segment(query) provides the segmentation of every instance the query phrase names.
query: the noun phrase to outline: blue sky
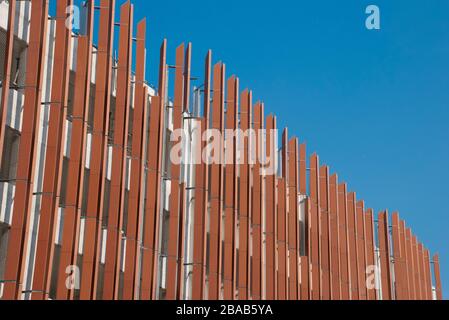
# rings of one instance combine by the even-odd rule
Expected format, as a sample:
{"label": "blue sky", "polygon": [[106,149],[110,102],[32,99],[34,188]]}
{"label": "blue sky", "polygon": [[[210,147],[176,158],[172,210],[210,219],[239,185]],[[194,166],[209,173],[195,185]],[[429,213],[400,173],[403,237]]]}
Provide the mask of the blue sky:
{"label": "blue sky", "polygon": [[[264,100],[267,114],[273,111],[278,117],[278,126],[285,126],[303,142],[307,142],[309,152],[317,151],[323,163],[329,164],[358,196],[377,212],[383,209],[398,210],[420,240],[434,253],[440,253],[444,297],[449,298],[449,123],[449,0],[416,1],[352,0],[343,1],[320,0],[316,1],[214,1],[208,0],[186,1],[160,1],[134,0],[136,21],[147,16],[148,30],[148,62],[147,71],[149,82],[156,84],[160,44],[163,38],[168,38],[168,62],[174,64],[174,49],[182,42],[193,42],[192,76],[204,77],[203,62],[207,49],[212,49],[214,61],[222,60],[226,63],[227,75],[235,74],[239,76],[242,88],[251,87],[255,100]],[[375,31],[365,29],[365,9],[370,3],[379,6],[381,14],[381,30]]]}

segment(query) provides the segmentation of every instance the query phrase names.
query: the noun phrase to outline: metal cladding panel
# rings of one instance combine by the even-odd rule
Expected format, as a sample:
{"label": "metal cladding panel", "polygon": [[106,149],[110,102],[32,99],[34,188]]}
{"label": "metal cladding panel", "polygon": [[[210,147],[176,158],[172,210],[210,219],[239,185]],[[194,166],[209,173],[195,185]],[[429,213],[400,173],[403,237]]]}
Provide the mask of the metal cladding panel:
{"label": "metal cladding panel", "polygon": [[[265,177],[265,227],[265,243],[266,270],[265,275],[266,291],[265,298],[268,300],[273,300],[277,298],[276,273],[276,233],[278,212],[277,211],[277,181],[275,172],[269,172]],[[271,150],[271,141],[276,138],[273,133],[273,130],[276,130],[276,117],[269,115],[266,120],[266,154],[268,159],[273,160],[276,155],[276,150]],[[271,164],[266,165],[270,166]]]}
{"label": "metal cladding panel", "polygon": [[[249,298],[250,280],[251,271],[249,267],[250,255],[249,244],[250,246],[251,216],[251,191],[252,187],[251,182],[251,166],[249,158],[250,154],[250,148],[251,138],[249,134],[244,136],[240,141],[243,142],[243,153],[239,155],[244,158],[240,165],[239,211],[239,255],[238,259],[239,263],[238,268],[238,295],[240,300],[245,300]],[[241,93],[240,128],[243,132],[249,132],[252,127],[252,95],[251,91],[246,90]]]}
{"label": "metal cladding panel", "polygon": [[419,279],[421,284],[420,288],[420,292],[421,300],[426,300],[426,288],[427,286],[425,276],[425,271],[424,252],[424,248],[422,244],[423,243],[418,243],[418,255],[420,271],[419,275]]}
{"label": "metal cladding panel", "polygon": [[293,138],[289,140],[288,147],[288,178],[287,182],[288,192],[288,237],[289,259],[289,278],[290,276],[289,286],[290,298],[294,300],[298,299],[300,287],[299,282],[299,230],[298,207],[298,162],[298,138]]}
{"label": "metal cladding panel", "polygon": [[[215,145],[214,154],[215,161],[211,164],[211,169],[210,213],[210,241],[209,272],[209,294],[208,298],[211,300],[216,300],[220,298],[222,283],[222,236],[221,231],[222,227],[223,195],[223,142],[221,137],[219,141],[214,141]],[[214,64],[213,75],[213,93],[212,116],[212,128],[220,132],[224,132],[224,99],[225,66],[221,63]]]}
{"label": "metal cladding panel", "polygon": [[165,100],[166,90],[166,55],[167,41],[164,39],[160,49],[159,82],[159,95],[152,97],[151,101],[150,112],[149,134],[147,150],[153,150],[156,152],[147,152],[147,165],[146,190],[145,217],[143,240],[142,267],[141,275],[142,274],[140,298],[143,300],[153,299],[157,299],[156,295],[158,287],[158,280],[159,244],[159,229],[161,198],[162,170],[162,157],[163,139],[165,127]]}
{"label": "metal cladding panel", "polygon": [[331,296],[330,287],[331,289],[330,258],[330,216],[329,212],[330,208],[329,189],[329,167],[325,166],[321,166],[319,170],[319,190],[320,197],[319,201],[320,207],[320,258],[321,280],[321,300],[330,300]]}
{"label": "metal cladding panel", "polygon": [[264,115],[264,107],[262,103],[259,102],[254,105],[254,116],[253,127],[255,131],[255,145],[256,159],[253,170],[252,209],[252,273],[251,277],[252,289],[251,291],[253,300],[262,300],[262,204],[263,200],[261,195],[262,189],[263,179],[261,176],[261,167],[258,155],[260,151],[261,143],[260,145],[261,134],[260,130],[263,129]]}
{"label": "metal cladding panel", "polygon": [[[206,273],[206,251],[207,237],[206,233],[208,205],[208,192],[209,166],[202,160],[200,164],[196,166],[195,204],[194,223],[194,240],[196,244],[193,248],[193,260],[192,283],[192,299],[199,300],[205,297],[204,293]],[[204,104],[203,117],[201,120],[201,138],[209,127],[210,88],[211,68],[211,51],[209,51],[206,57],[205,62],[204,93]],[[202,140],[202,150],[206,147],[208,141]]]}
{"label": "metal cladding panel", "polygon": [[310,299],[309,278],[310,273],[309,270],[310,265],[308,256],[301,256],[300,259],[300,274],[301,278],[300,280],[301,284],[300,293],[300,299],[303,300],[308,300]]}
{"label": "metal cladding panel", "polygon": [[[376,281],[377,273],[375,272],[376,260],[375,244],[374,235],[375,234],[374,229],[374,215],[372,209],[368,209],[365,215],[365,245],[366,261],[367,269],[374,271],[374,277],[371,277],[368,287],[368,281],[366,282],[367,286],[367,300],[377,300]],[[367,277],[370,275],[366,272]]]}
{"label": "metal cladding panel", "polygon": [[310,275],[310,289],[311,293],[310,298],[313,300],[319,300],[321,296],[320,293],[320,278],[321,274],[320,259],[320,230],[319,187],[319,157],[314,153],[310,158],[310,180],[309,184],[310,188],[310,198],[307,200],[310,206],[309,229],[309,243]]}
{"label": "metal cladding panel", "polygon": [[181,216],[179,220],[179,233],[178,242],[179,240],[178,247],[178,253],[177,253],[179,261],[177,265],[177,292],[176,299],[181,301],[184,297],[184,273],[185,257],[184,259],[185,242],[186,226],[184,222],[185,218],[185,211],[184,209],[186,205],[186,186],[183,181],[180,185],[180,210]]}
{"label": "metal cladding panel", "polygon": [[379,213],[378,232],[379,243],[381,278],[382,300],[392,300],[392,283],[390,265],[390,243],[389,234],[388,217],[388,213],[386,211]]}
{"label": "metal cladding panel", "polygon": [[407,271],[409,279],[409,299],[412,300],[416,300],[416,294],[415,287],[416,289],[415,279],[415,275],[414,277],[415,271],[412,244],[412,236],[410,228],[406,228],[405,231],[406,247],[407,261],[407,265],[408,271]]}
{"label": "metal cladding panel", "polygon": [[48,0],[36,0],[32,2],[33,8],[31,13],[29,43],[27,51],[27,61],[25,81],[22,130],[19,145],[15,195],[13,213],[7,249],[4,277],[5,281],[2,300],[20,299],[22,293],[24,279],[26,248],[25,242],[28,238],[30,218],[30,213],[36,163],[37,141],[39,128],[38,124],[41,107],[41,89],[42,89],[45,60],[46,37],[48,16]]}
{"label": "metal cladding panel", "polygon": [[[70,145],[70,155],[67,182],[66,198],[63,229],[58,272],[58,282],[56,294],[56,299],[73,299],[74,295],[74,290],[69,290],[65,284],[67,276],[66,271],[69,266],[77,265],[82,200],[84,181],[85,155],[86,146],[87,124],[89,109],[90,88],[91,76],[92,40],[94,2],[89,3],[89,17],[88,32],[87,36],[79,36],[78,41],[78,46],[77,69],[75,88],[75,98],[73,107],[72,124],[72,137]],[[61,169],[63,152],[60,150],[59,160]],[[62,126],[65,126],[65,113],[60,120]],[[56,204],[53,215],[57,215],[58,207]],[[87,241],[91,241],[90,234],[86,238]],[[55,201],[58,205],[59,200]]]}
{"label": "metal cladding panel", "polygon": [[306,186],[307,182],[307,170],[306,165],[307,167],[306,158],[306,144],[304,143],[299,145],[299,192],[302,196],[303,195],[307,194]]}
{"label": "metal cladding panel", "polygon": [[393,255],[394,277],[395,283],[394,287],[395,291],[395,296],[396,300],[404,300],[404,280],[402,267],[403,267],[402,263],[403,253],[401,250],[400,239],[400,225],[399,216],[397,212],[392,213],[392,231],[393,251]]}
{"label": "metal cladding panel", "polygon": [[[226,116],[226,126],[225,141],[225,163],[224,184],[225,188],[224,193],[224,255],[224,268],[223,272],[224,300],[231,300],[235,299],[236,287],[236,241],[235,237],[237,230],[236,224],[237,220],[237,198],[236,194],[238,190],[237,185],[237,138],[234,134],[238,124],[238,78],[233,76],[227,80],[227,94],[226,99],[227,103]],[[230,136],[227,135],[228,132],[232,132]]]}
{"label": "metal cladding panel", "polygon": [[[204,211],[205,203],[205,198],[207,202],[206,175],[206,164],[202,160],[199,165],[198,163],[195,169],[195,188],[194,213],[193,242],[194,243],[193,250],[192,282],[192,299],[199,300],[203,298],[203,290],[204,286],[203,273],[203,269],[205,269],[205,263],[203,259],[203,251],[205,239],[205,232],[206,228]],[[205,130],[206,121],[201,118],[200,123],[199,136],[202,137]],[[204,147],[204,142],[202,142],[202,146]]]}
{"label": "metal cladding panel", "polygon": [[285,178],[280,178],[278,181],[278,186],[277,190],[278,192],[277,215],[277,242],[278,252],[277,291],[279,300],[285,300],[288,298],[288,294],[287,290],[288,286],[288,267],[287,263],[288,259],[286,236],[287,230],[287,223],[286,210],[287,206],[286,201],[286,189]]}
{"label": "metal cladding panel", "polygon": [[441,281],[440,268],[439,257],[438,255],[434,255],[433,259],[434,267],[435,284],[436,296],[437,300],[442,300],[442,290]]}
{"label": "metal cladding panel", "polygon": [[128,137],[129,111],[130,105],[132,45],[133,23],[133,5],[127,2],[121,6],[120,15],[120,22],[119,51],[117,71],[117,87],[116,108],[114,116],[114,126],[112,152],[112,171],[110,189],[109,212],[107,230],[108,235],[106,243],[106,257],[104,277],[103,295],[103,299],[118,299],[119,293],[120,259],[122,240],[122,235],[123,217],[125,193],[125,183],[126,167],[125,163],[127,155]]}
{"label": "metal cladding panel", "polygon": [[348,234],[347,221],[348,217],[347,204],[347,188],[346,184],[338,184],[338,213],[337,213],[339,224],[339,244],[340,266],[340,274],[341,300],[350,300],[350,280],[349,275]]}
{"label": "metal cladding panel", "polygon": [[358,261],[357,257],[356,234],[356,228],[357,224],[356,219],[356,196],[355,192],[350,192],[347,196],[348,220],[347,220],[349,255],[349,270],[350,288],[351,300],[359,300],[358,276],[357,261]]}
{"label": "metal cladding panel", "polygon": [[422,300],[421,293],[420,270],[419,256],[418,247],[418,241],[416,235],[412,235],[411,241],[412,247],[412,253],[414,270],[415,288],[415,296],[416,300]]}
{"label": "metal cladding panel", "polygon": [[367,300],[366,272],[366,265],[365,242],[365,206],[364,201],[358,201],[356,209],[356,235],[357,255],[358,259],[357,260],[358,279],[359,297],[360,300]]}
{"label": "metal cladding panel", "polygon": [[[179,260],[177,255],[179,239],[179,223],[182,212],[180,206],[180,190],[181,168],[179,163],[171,161],[171,185],[168,224],[167,262],[167,274],[170,275],[166,280],[166,300],[174,300],[177,295],[177,285],[178,287],[176,272],[177,274]],[[184,44],[180,44],[176,49],[176,56],[174,82],[173,122],[173,131],[178,140],[173,142],[172,148],[177,148],[177,144],[182,144],[182,136],[178,136],[176,132],[183,128],[184,93],[183,89],[184,81]]]}
{"label": "metal cladding panel", "polygon": [[112,93],[111,85],[112,71],[112,52],[114,32],[115,0],[100,0],[100,11],[97,56],[94,112],[92,134],[91,150],[96,150],[96,152],[92,152],[90,156],[90,170],[88,192],[98,196],[91,196],[87,198],[87,208],[86,217],[85,234],[92,234],[95,236],[94,241],[84,241],[82,268],[83,272],[81,277],[80,300],[97,299],[98,278],[101,254],[102,222],[105,187],[107,154],[107,142],[109,127],[109,119],[110,101]]}
{"label": "metal cladding panel", "polygon": [[[400,258],[399,262],[401,266],[401,270],[402,292],[402,299],[406,300],[410,299],[410,281],[408,271],[409,257],[408,257],[406,240],[405,221],[399,219],[399,238],[400,254]],[[396,259],[395,262],[396,264]]]}
{"label": "metal cladding panel", "polygon": [[141,192],[144,186],[144,157],[146,141],[147,116],[147,104],[148,98],[144,84],[146,64],[145,65],[146,55],[145,43],[146,33],[146,19],[142,19],[137,26],[136,49],[136,61],[135,90],[132,135],[131,158],[130,186],[128,206],[128,216],[126,232],[126,258],[124,275],[123,292],[122,296],[124,300],[129,300],[138,298],[137,288],[139,279],[137,272],[137,263],[140,258],[140,252],[139,243],[141,236],[140,232],[141,228],[140,224],[143,207],[143,195]]}
{"label": "metal cladding panel", "polygon": [[[62,48],[55,51],[53,71],[52,90],[50,106],[50,117],[48,127],[48,137],[47,141],[44,178],[37,241],[36,253],[32,292],[31,299],[46,299],[49,295],[49,287],[52,270],[55,228],[59,202],[59,193],[61,181],[63,151],[62,147],[65,134],[66,113],[68,101],[68,92],[71,49],[71,28],[67,28],[63,19],[58,19],[56,25],[55,48]],[[85,105],[85,79],[87,64],[80,66],[77,75],[75,100],[74,105]],[[57,16],[68,17],[65,9],[73,3],[69,0],[57,2]],[[84,55],[88,49],[88,39],[84,38],[79,49],[79,55]],[[82,108],[80,121],[82,124],[84,107]],[[82,137],[82,132],[78,132],[78,137]]]}
{"label": "metal cladding panel", "polygon": [[329,238],[330,242],[330,275],[331,279],[330,286],[330,298],[333,300],[340,300],[341,296],[340,279],[341,281],[339,263],[340,265],[339,242],[339,232],[338,209],[338,176],[335,174],[330,177],[329,186],[329,214],[330,234]]}
{"label": "metal cladding panel", "polygon": [[425,263],[424,267],[426,284],[426,286],[427,284],[425,293],[426,295],[426,300],[432,300],[432,278],[430,266],[430,253],[428,249],[425,249],[424,252],[424,263]]}
{"label": "metal cladding panel", "polygon": [[9,95],[10,90],[11,76],[11,72],[14,43],[15,18],[16,6],[16,0],[10,0],[8,10],[8,19],[5,45],[4,58],[2,81],[2,92],[0,98],[0,162],[3,158],[3,151],[7,116]]}
{"label": "metal cladding panel", "polygon": [[[153,280],[153,275],[155,271],[153,262],[156,258],[158,252],[155,246],[155,238],[157,230],[156,223],[158,213],[156,210],[156,206],[159,200],[157,194],[160,181],[160,172],[158,162],[158,156],[156,152],[147,152],[147,162],[148,167],[146,179],[146,194],[145,217],[143,240],[142,267],[142,273],[141,291],[140,295],[141,299],[146,300],[153,298],[152,294]],[[149,151],[151,146],[155,146],[157,151],[159,147],[159,119],[162,110],[159,96],[155,96],[151,98],[150,115],[148,149]]]}
{"label": "metal cladding panel", "polygon": [[291,300],[290,285],[290,261],[289,257],[290,253],[289,246],[289,212],[288,189],[288,181],[289,177],[288,172],[289,171],[288,166],[288,129],[284,128],[282,136],[282,176],[284,180],[285,186],[284,200],[285,202],[285,218],[286,222],[285,237],[286,245],[285,243],[286,257],[286,267],[287,271],[286,276],[286,299]]}

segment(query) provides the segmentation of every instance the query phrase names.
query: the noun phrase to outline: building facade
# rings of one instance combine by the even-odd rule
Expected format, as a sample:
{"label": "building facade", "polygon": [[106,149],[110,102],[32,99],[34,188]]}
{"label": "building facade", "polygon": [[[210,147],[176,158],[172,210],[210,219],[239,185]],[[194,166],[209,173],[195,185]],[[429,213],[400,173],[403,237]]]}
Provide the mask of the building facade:
{"label": "building facade", "polygon": [[[206,54],[202,79],[193,78],[191,70],[192,46],[181,44],[176,48],[175,61],[167,61],[167,40],[163,41],[160,50],[159,79],[156,89],[145,82],[146,20],[139,21],[134,29],[133,6],[129,1],[119,5],[115,0],[88,0],[78,9],[71,0],[0,0],[0,54],[1,100],[0,147],[1,153],[0,210],[0,298],[5,299],[186,299],[386,300],[441,300],[442,296],[438,254],[432,256],[397,213],[379,212],[378,217],[325,165],[321,164],[317,154],[307,155],[306,146],[285,129],[278,136],[275,115],[264,115],[264,103],[254,102],[250,89],[241,90],[237,76],[226,77],[225,63],[213,63],[211,50]],[[80,10],[81,30],[73,30],[72,11]],[[49,4],[56,3],[56,16],[49,16]],[[116,10],[121,20],[115,22]]]}

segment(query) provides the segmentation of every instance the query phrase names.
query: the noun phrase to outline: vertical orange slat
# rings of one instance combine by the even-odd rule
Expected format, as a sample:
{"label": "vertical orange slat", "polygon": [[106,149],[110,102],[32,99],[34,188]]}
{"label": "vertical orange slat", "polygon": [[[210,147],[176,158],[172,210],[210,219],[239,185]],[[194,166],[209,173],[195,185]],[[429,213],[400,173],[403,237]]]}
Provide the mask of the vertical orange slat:
{"label": "vertical orange slat", "polygon": [[421,295],[421,291],[420,272],[419,256],[418,247],[418,241],[416,235],[412,235],[411,241],[412,247],[412,252],[414,271],[415,292],[415,294],[416,300],[420,300],[422,299]]}
{"label": "vertical orange slat", "polygon": [[415,285],[416,287],[414,274],[415,272],[413,259],[412,240],[411,230],[407,227],[405,230],[406,247],[407,263],[407,272],[409,280],[408,287],[409,285],[409,299],[411,300],[415,300],[416,298]]}
{"label": "vertical orange slat", "polygon": [[[265,274],[266,292],[265,296],[267,300],[272,300],[276,299],[277,286],[276,285],[276,265],[275,261],[276,253],[276,218],[278,215],[277,209],[276,180],[276,172],[268,172],[265,177],[266,186],[265,189],[265,200],[266,204],[265,209],[265,214],[266,218],[265,223],[265,247],[266,251],[265,255],[266,259],[266,270]],[[276,130],[276,117],[272,115],[269,115],[266,120],[266,154],[269,159],[273,160],[276,155],[277,150],[271,149],[271,141],[275,139],[276,137],[273,131]],[[266,163],[266,167],[270,167],[271,164]]]}
{"label": "vertical orange slat", "polygon": [[392,215],[392,238],[393,244],[394,276],[394,280],[395,286],[394,284],[395,300],[404,300],[404,285],[403,281],[402,258],[403,254],[402,253],[400,243],[400,226],[398,213],[394,212]]}
{"label": "vertical orange slat", "polygon": [[[70,144],[70,155],[67,181],[66,200],[64,215],[63,229],[59,263],[58,274],[58,282],[56,296],[57,299],[73,299],[74,295],[74,290],[69,290],[66,286],[65,282],[67,277],[66,270],[70,265],[77,265],[78,249],[80,233],[81,213],[84,179],[87,126],[89,107],[91,75],[92,43],[93,17],[94,5],[92,1],[89,5],[89,29],[87,37],[81,35],[78,39],[78,53],[77,70],[75,88],[75,99],[73,108],[72,125],[72,138]],[[89,233],[85,241],[91,242]],[[58,207],[54,208],[56,214]],[[60,161],[62,162],[62,153]],[[63,122],[65,122],[65,116]]]}
{"label": "vertical orange slat", "polygon": [[[219,299],[222,287],[221,263],[222,259],[222,242],[221,230],[222,226],[223,194],[223,142],[221,138],[219,141],[215,141],[216,148],[213,151],[219,153],[213,155],[216,160],[211,165],[211,181],[210,204],[211,208],[210,213],[210,245],[209,268],[209,299],[214,300]],[[214,64],[213,83],[213,93],[212,129],[218,130],[222,134],[224,131],[224,93],[225,66],[221,63]]]}
{"label": "vertical orange slat", "polygon": [[114,116],[114,132],[112,149],[111,176],[111,181],[106,246],[106,258],[104,276],[103,299],[118,299],[119,293],[119,281],[121,265],[120,261],[122,241],[123,212],[125,195],[126,163],[128,140],[129,108],[130,106],[130,86],[132,51],[133,17],[133,5],[127,2],[121,6],[120,21],[119,54],[117,74],[116,108]]}
{"label": "vertical orange slat", "polygon": [[146,57],[145,39],[146,35],[146,19],[142,19],[137,25],[136,48],[136,58],[135,91],[132,134],[131,157],[130,185],[128,207],[128,218],[126,232],[126,257],[123,286],[123,300],[137,299],[138,265],[140,254],[139,242],[140,240],[140,224],[142,212],[144,179],[144,155],[146,142],[146,136],[145,131],[147,127],[147,96],[144,85],[146,65],[145,61]]}
{"label": "vertical orange slat", "polygon": [[[55,51],[53,70],[52,91],[50,106],[50,115],[46,151],[44,180],[36,250],[36,256],[34,266],[33,285],[31,299],[48,299],[53,264],[54,236],[56,225],[56,220],[59,204],[59,193],[61,181],[63,150],[63,140],[65,135],[66,113],[68,102],[68,92],[71,50],[71,27],[66,27],[64,19],[58,19],[56,25],[55,48],[62,48]],[[85,102],[86,79],[85,78],[87,65],[79,65],[79,76],[77,73],[75,101],[74,106],[81,104],[81,117],[78,121],[82,122]],[[57,16],[67,16],[66,7],[73,4],[71,0],[57,2]],[[79,55],[86,55],[88,47],[84,42],[85,46],[79,49]],[[75,121],[75,115],[72,120]]]}
{"label": "vertical orange slat", "polygon": [[341,296],[342,300],[349,300],[351,296],[350,295],[350,289],[349,266],[349,258],[348,249],[349,245],[348,240],[348,226],[347,222],[348,218],[347,201],[347,184],[338,184],[338,207],[339,235],[340,262]]}
{"label": "vertical orange slat", "polygon": [[339,242],[339,237],[338,204],[338,177],[335,173],[330,177],[329,188],[329,210],[330,232],[330,258],[331,292],[331,300],[340,300],[341,296],[340,279],[341,281],[339,263],[340,265]]}
{"label": "vertical orange slat", "polygon": [[285,178],[280,178],[278,181],[278,216],[277,226],[278,260],[278,275],[277,284],[278,300],[286,300],[288,296],[287,291],[287,260],[286,237],[286,230],[287,226],[286,222],[286,191]]}
{"label": "vertical orange slat", "polygon": [[[368,209],[366,213],[365,220],[365,240],[366,264],[368,268],[369,266],[371,271],[376,265],[375,241],[374,238],[374,215],[372,209]],[[374,273],[374,278],[370,283],[370,287],[367,287],[367,300],[377,300],[376,291],[376,275],[378,274]],[[365,273],[367,277],[371,274]]]}
{"label": "vertical orange slat", "polygon": [[158,96],[152,97],[151,101],[150,112],[149,137],[147,149],[154,152],[147,152],[147,162],[148,167],[146,181],[146,194],[145,219],[143,239],[142,270],[141,299],[145,300],[150,299],[157,299],[156,295],[158,287],[157,281],[158,277],[159,249],[159,228],[161,197],[162,157],[165,115],[166,79],[166,55],[167,41],[164,39],[160,49],[159,82],[159,89]]}
{"label": "vertical orange slat", "polygon": [[290,262],[289,253],[290,255],[289,246],[289,214],[288,191],[288,181],[289,177],[288,172],[288,129],[284,128],[282,136],[282,161],[281,165],[282,169],[282,176],[284,180],[285,188],[284,197],[285,207],[284,205],[285,215],[285,238],[286,262],[285,260],[286,266],[286,299],[288,300],[292,299],[290,289]]}
{"label": "vertical orange slat", "polygon": [[309,278],[310,273],[309,270],[309,265],[310,267],[309,261],[309,257],[307,256],[301,256],[300,259],[300,270],[301,270],[300,274],[301,278],[300,297],[301,300],[308,300],[310,299]]}
{"label": "vertical orange slat", "polygon": [[184,181],[180,185],[180,205],[179,203],[180,211],[179,228],[178,247],[177,245],[178,251],[177,255],[179,262],[177,265],[177,291],[176,300],[182,300],[184,296],[184,263],[185,263],[184,259],[185,239],[186,227],[184,223],[184,217],[185,211],[184,209],[186,205],[186,187]]}
{"label": "vertical orange slat", "polygon": [[253,170],[252,219],[252,272],[251,276],[252,288],[252,298],[259,301],[262,297],[262,216],[262,194],[261,196],[263,180],[261,173],[261,167],[259,159],[260,147],[262,146],[260,142],[261,136],[261,129],[263,129],[264,113],[264,107],[262,103],[257,102],[254,107],[254,116],[253,127],[255,131],[255,143],[254,152],[256,152],[256,159]]}
{"label": "vertical orange slat", "polygon": [[426,285],[425,291],[426,295],[426,300],[432,300],[432,279],[430,265],[430,254],[428,249],[425,249],[424,254],[424,261],[425,265],[424,269],[425,271]]}
{"label": "vertical orange slat", "polygon": [[311,294],[310,298],[313,300],[320,300],[320,280],[321,276],[320,257],[320,229],[319,188],[319,157],[314,153],[310,158],[310,180],[309,184],[310,190],[310,197],[309,202],[310,206],[309,233],[310,236],[309,243],[310,275],[310,286]]}
{"label": "vertical orange slat", "polygon": [[303,143],[298,147],[300,148],[299,153],[299,192],[302,196],[307,194],[306,186],[307,176],[306,170],[307,172],[306,163],[306,145],[307,144]]}
{"label": "vertical orange slat", "polygon": [[16,4],[16,0],[10,0],[8,10],[8,19],[5,46],[4,57],[2,85],[2,93],[0,99],[0,163],[3,158],[3,152],[5,133],[6,120],[8,108],[8,104],[10,88],[11,78],[11,70],[13,53],[14,43],[15,18]]}
{"label": "vertical orange slat", "polygon": [[[250,252],[249,247],[250,243],[251,213],[252,208],[251,205],[251,181],[250,148],[251,139],[248,133],[239,141],[243,142],[243,151],[240,156],[244,158],[240,165],[239,212],[239,272],[238,287],[239,299],[244,300],[248,299],[250,286],[250,272],[249,263]],[[248,132],[252,127],[252,95],[251,91],[246,90],[241,93],[240,127],[243,133]]]}
{"label": "vertical orange slat", "polygon": [[18,155],[18,162],[16,174],[16,186],[13,212],[5,263],[3,300],[19,299],[22,293],[24,279],[26,248],[26,242],[28,238],[28,233],[35,171],[38,133],[39,128],[38,124],[41,107],[41,92],[43,81],[46,41],[48,13],[48,0],[33,0],[32,4],[29,40],[27,52],[27,59],[25,83],[22,127]]}
{"label": "vertical orange slat", "polygon": [[[194,237],[193,258],[192,285],[192,299],[197,300],[204,298],[205,277],[206,269],[206,222],[208,206],[208,166],[202,159],[200,164],[196,166],[195,173],[195,180],[196,184],[195,189]],[[210,90],[211,56],[211,51],[209,51],[205,60],[204,98],[204,103],[203,118],[201,121],[201,138],[203,135],[209,127]],[[202,150],[206,147],[208,141],[201,141]]]}
{"label": "vertical orange slat", "polygon": [[[173,300],[177,297],[177,281],[178,277],[176,276],[179,261],[177,256],[179,239],[179,222],[181,213],[180,206],[180,189],[181,169],[180,164],[174,162],[170,162],[171,170],[171,186],[168,223],[167,261],[167,275],[171,275],[166,278],[166,299]],[[184,81],[184,43],[176,48],[176,56],[174,82],[173,121],[173,131],[175,132],[181,129],[183,125],[183,119],[182,121],[184,106],[183,107],[184,97],[184,93],[183,89]],[[173,147],[177,147],[178,143],[182,143],[181,136],[176,135],[178,141],[172,141]]]}
{"label": "vertical orange slat", "polygon": [[434,255],[433,259],[434,265],[435,286],[436,295],[436,299],[438,300],[442,300],[442,288],[441,283],[440,268],[439,257],[438,255]]}
{"label": "vertical orange slat", "polygon": [[356,239],[357,241],[357,236],[356,201],[356,196],[355,192],[351,192],[347,195],[348,219],[348,234],[349,256],[350,285],[351,295],[351,300],[358,300],[359,298],[358,274],[357,263],[358,259],[357,254],[357,246]]}
{"label": "vertical orange slat", "polygon": [[97,151],[91,153],[90,157],[89,194],[94,195],[87,198],[87,206],[85,230],[85,234],[93,234],[95,237],[93,242],[84,242],[84,253],[82,266],[82,270],[80,294],[80,299],[96,299],[97,294],[100,259],[100,249],[102,233],[102,228],[103,206],[104,201],[107,153],[107,135],[109,131],[109,117],[110,103],[112,92],[111,84],[112,72],[112,52],[114,32],[115,0],[100,0],[100,12],[97,57],[94,113],[92,135],[91,150]]}
{"label": "vertical orange slat", "polygon": [[[238,78],[233,76],[227,80],[227,96],[226,123],[225,144],[225,177],[224,218],[224,274],[223,278],[224,292],[224,300],[234,300],[236,288],[235,269],[235,244],[236,222],[236,214],[237,210],[236,205],[237,182],[236,175],[236,145],[237,141],[233,133],[237,127],[238,107]],[[227,134],[228,132],[232,134],[229,137]]]}
{"label": "vertical orange slat", "polygon": [[163,110],[160,104],[160,96],[155,96],[151,98],[149,131],[148,150],[151,151],[150,146],[156,146],[156,152],[151,152],[147,152],[147,156],[148,168],[146,180],[146,195],[145,218],[143,238],[142,267],[141,299],[147,300],[152,298],[157,299],[153,295],[152,287],[155,270],[153,261],[157,259],[158,252],[155,243],[155,238],[157,230],[156,219],[158,212],[155,205],[159,202],[157,192],[158,185],[160,182],[160,174],[158,162],[159,140],[159,123],[160,115]]}
{"label": "vertical orange slat", "polygon": [[288,147],[288,181],[287,185],[288,189],[288,206],[289,210],[288,217],[288,223],[289,261],[289,273],[290,279],[289,288],[292,300],[298,299],[299,293],[299,251],[298,244],[299,235],[298,204],[298,138],[293,138],[289,140]]}
{"label": "vertical orange slat", "polygon": [[410,299],[410,286],[409,271],[408,264],[410,263],[407,251],[406,236],[405,225],[405,221],[401,220],[399,222],[400,252],[401,254],[400,259],[402,276],[403,286],[403,291],[402,289],[403,294],[402,299],[406,300]]}
{"label": "vertical orange slat", "polygon": [[388,213],[385,211],[379,214],[378,231],[379,244],[380,260],[380,266],[382,294],[382,300],[392,300],[392,286],[390,264],[390,242],[388,220]]}
{"label": "vertical orange slat", "polygon": [[365,206],[364,201],[358,201],[356,205],[356,236],[357,256],[358,284],[359,300],[367,300],[367,293],[365,271],[366,271],[365,240]]}
{"label": "vertical orange slat", "polygon": [[320,200],[320,230],[321,228],[320,236],[320,265],[322,273],[321,284],[321,300],[330,300],[331,296],[330,289],[331,285],[330,280],[330,223],[329,207],[330,205],[329,194],[329,168],[326,166],[321,166],[319,172],[319,184],[320,192],[319,190]]}
{"label": "vertical orange slat", "polygon": [[424,253],[424,249],[422,243],[418,243],[418,254],[420,270],[419,277],[421,285],[420,286],[421,291],[420,296],[421,294],[421,300],[426,300],[426,290],[427,284],[426,286],[425,271]]}

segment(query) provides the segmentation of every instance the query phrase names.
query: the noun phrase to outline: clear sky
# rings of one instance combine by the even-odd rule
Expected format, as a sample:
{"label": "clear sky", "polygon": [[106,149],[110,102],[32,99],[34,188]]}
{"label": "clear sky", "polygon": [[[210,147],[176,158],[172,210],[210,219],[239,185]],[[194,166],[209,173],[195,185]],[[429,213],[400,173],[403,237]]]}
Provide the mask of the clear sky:
{"label": "clear sky", "polygon": [[[307,142],[309,153],[316,151],[322,162],[328,164],[366,204],[377,212],[383,209],[398,210],[420,240],[434,253],[440,253],[444,297],[449,298],[449,64],[449,0],[374,0],[368,1],[358,0],[336,1],[329,0],[225,1],[200,0],[192,1],[160,1],[134,0],[136,20],[147,17],[148,29],[148,80],[156,85],[160,43],[164,37],[168,39],[168,63],[174,64],[174,48],[182,42],[193,42],[192,76],[204,77],[203,62],[207,49],[213,49],[213,61],[223,60],[226,64],[228,75],[235,74],[240,78],[242,88],[252,88],[254,99],[265,101],[266,113],[275,113],[280,127],[288,126],[290,133],[298,136],[301,142]],[[371,4],[379,5],[381,16],[381,30],[365,29],[365,8]]]}

